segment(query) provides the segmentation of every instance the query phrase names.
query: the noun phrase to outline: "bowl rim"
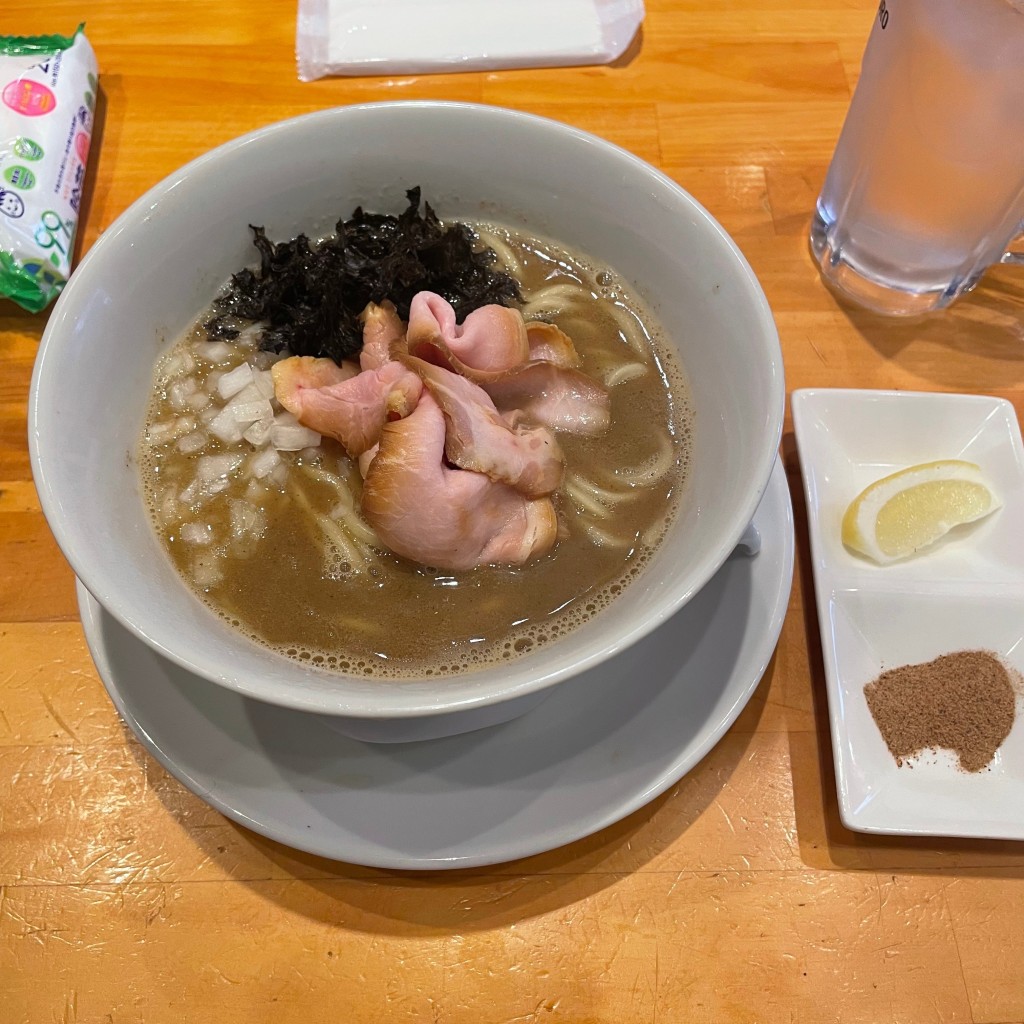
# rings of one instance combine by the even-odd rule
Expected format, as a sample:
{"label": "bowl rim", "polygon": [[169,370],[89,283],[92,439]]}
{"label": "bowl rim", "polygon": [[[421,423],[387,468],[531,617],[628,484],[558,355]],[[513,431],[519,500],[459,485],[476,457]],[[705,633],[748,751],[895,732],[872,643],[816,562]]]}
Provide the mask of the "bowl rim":
{"label": "bowl rim", "polygon": [[[660,169],[626,149],[595,134],[549,117],[484,103],[443,100],[389,100],[344,105],[292,116],[260,127],[215,146],[166,175],[122,211],[85,254],[53,308],[37,352],[29,389],[28,426],[30,465],[44,515],[62,553],[83,586],[122,625],[185,670],[254,699],[284,707],[344,717],[382,719],[420,718],[483,707],[541,691],[608,659],[650,633],[692,598],[720,568],[752,518],[768,485],[781,438],[785,411],[784,369],[777,327],[761,284],[736,242],[694,196]],[[578,662],[548,671],[530,656],[499,667],[512,677],[516,663],[533,666],[529,676],[516,682],[472,686],[481,673],[470,672],[447,678],[444,687],[429,695],[404,686],[380,687],[388,692],[388,702],[368,700],[365,693],[332,699],[322,690],[278,687],[270,693],[244,678],[208,667],[149,633],[145,616],[118,595],[119,587],[104,565],[84,558],[76,551],[46,471],[40,440],[41,392],[70,307],[77,301],[86,276],[81,271],[92,266],[161,199],[195,173],[237,151],[317,121],[330,122],[378,110],[437,111],[522,122],[594,146],[675,195],[716,237],[730,257],[753,315],[761,328],[762,342],[769,351],[770,417],[757,463],[758,485],[750,490],[734,535],[707,559],[687,587],[661,602],[655,612],[597,644]],[[296,664],[296,670],[319,675],[321,670]]]}

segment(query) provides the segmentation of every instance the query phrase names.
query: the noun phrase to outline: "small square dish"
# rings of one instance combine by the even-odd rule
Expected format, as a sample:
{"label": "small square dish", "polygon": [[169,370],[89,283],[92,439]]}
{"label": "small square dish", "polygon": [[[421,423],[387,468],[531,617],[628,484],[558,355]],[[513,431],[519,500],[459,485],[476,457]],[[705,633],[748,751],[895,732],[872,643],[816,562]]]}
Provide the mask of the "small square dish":
{"label": "small square dish", "polygon": [[[1019,512],[1024,506],[1024,448],[1013,405],[1002,399],[974,395],[834,389],[794,391],[791,402],[809,513],[818,535],[812,537],[815,564],[850,585],[889,588],[931,584],[952,589],[1003,582],[1024,584],[1024,537]],[[978,464],[1005,506],[983,521],[953,532],[926,555],[880,567],[846,550],[841,541],[841,522],[848,504],[871,482],[909,466],[941,459],[960,459]]]}
{"label": "small square dish", "polygon": [[[1024,445],[1013,405],[987,396],[835,389],[802,389],[792,393],[791,402],[806,500],[819,625],[821,634],[840,812],[844,825],[859,832],[1024,840],[1024,700],[1020,691],[1024,666],[1024,500]],[[984,650],[998,655],[1014,677],[1017,699],[1015,724],[986,769],[972,774],[961,770],[952,753],[929,751],[899,766],[889,751],[868,707],[863,687],[887,670],[966,650]],[[961,459],[979,464],[1004,506],[982,521],[952,532],[947,540],[915,558],[879,567],[845,548],[841,539],[842,515],[853,498],[872,481],[910,465],[941,459]]]}

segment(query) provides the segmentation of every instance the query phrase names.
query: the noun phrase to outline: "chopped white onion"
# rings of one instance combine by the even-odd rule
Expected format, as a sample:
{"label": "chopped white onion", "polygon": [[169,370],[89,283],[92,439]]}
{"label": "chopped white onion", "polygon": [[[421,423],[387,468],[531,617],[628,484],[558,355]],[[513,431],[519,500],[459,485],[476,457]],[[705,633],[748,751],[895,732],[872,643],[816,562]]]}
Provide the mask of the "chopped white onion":
{"label": "chopped white onion", "polygon": [[179,380],[172,383],[168,389],[168,397],[171,405],[175,410],[180,411],[184,410],[187,405],[187,400],[189,396],[197,391],[198,387],[196,380],[192,377],[188,377],[183,380]]}
{"label": "chopped white onion", "polygon": [[182,371],[184,366],[184,362],[180,353],[174,353],[164,360],[159,368],[159,373],[168,378],[173,378],[178,376]]}
{"label": "chopped white onion", "polygon": [[274,419],[274,423],[271,429],[270,442],[277,449],[283,451],[300,451],[307,447],[319,445],[321,440],[321,435],[315,431],[301,425],[293,415],[285,411],[277,414]]}
{"label": "chopped white onion", "polygon": [[227,400],[240,392],[248,385],[252,383],[253,376],[251,367],[244,362],[222,375],[217,383],[217,391],[221,398]]}
{"label": "chopped white onion", "polygon": [[177,446],[180,451],[185,454],[192,454],[199,451],[207,445],[209,439],[208,435],[202,430],[197,430],[178,439]]}
{"label": "chopped white onion", "polygon": [[174,439],[175,433],[175,421],[163,422],[152,424],[147,428],[147,439],[150,444],[157,445],[165,444]]}
{"label": "chopped white onion", "polygon": [[165,525],[170,525],[178,519],[179,515],[179,508],[177,499],[172,487],[162,495],[159,505],[159,515],[161,522]]}
{"label": "chopped white onion", "polygon": [[234,416],[230,410],[225,407],[217,412],[207,425],[211,433],[226,443],[231,444],[236,443],[242,439],[243,427]]}
{"label": "chopped white onion", "polygon": [[225,453],[221,454],[204,456],[199,459],[197,470],[197,479],[204,483],[208,483],[227,477],[243,463],[244,455],[240,453]]}
{"label": "chopped white onion", "polygon": [[223,574],[220,568],[219,559],[211,555],[198,557],[193,566],[192,574],[195,584],[201,588],[207,588],[217,585],[223,578]]}
{"label": "chopped white onion", "polygon": [[243,438],[256,448],[264,446],[269,441],[271,429],[273,425],[273,419],[263,419],[253,423],[243,432]]}
{"label": "chopped white onion", "polygon": [[212,400],[211,396],[203,391],[197,391],[187,397],[186,402],[186,406],[194,411],[200,411],[209,406]]}
{"label": "chopped white onion", "polygon": [[275,486],[282,490],[287,486],[288,478],[288,466],[283,462],[279,463],[269,475],[267,479]]}
{"label": "chopped white onion", "polygon": [[271,421],[274,415],[271,403],[262,397],[254,401],[241,402],[233,399],[223,410],[233,416],[238,423],[244,427],[258,421]]}
{"label": "chopped white onion", "polygon": [[200,494],[200,483],[197,479],[193,479],[189,485],[183,490],[179,496],[179,500],[184,504],[190,506],[196,502]]}
{"label": "chopped white onion", "polygon": [[147,439],[150,444],[157,445],[167,444],[172,442],[196,429],[197,424],[194,417],[188,416],[182,416],[170,421],[166,421],[150,425],[147,429]]}
{"label": "chopped white onion", "polygon": [[275,424],[271,427],[270,440],[272,446],[280,451],[299,451],[313,444],[319,444],[321,438],[318,433],[300,425],[295,426]]}
{"label": "chopped white onion", "polygon": [[198,342],[193,347],[195,354],[205,361],[220,364],[229,361],[234,352],[234,347],[226,342]]}
{"label": "chopped white onion", "polygon": [[229,404],[238,403],[245,403],[261,401],[269,403],[259,387],[254,382],[250,382],[240,391],[234,396]]}
{"label": "chopped white onion", "polygon": [[259,537],[266,528],[266,517],[264,512],[247,501],[238,499],[230,499],[229,504],[232,533],[235,538],[250,536]]}
{"label": "chopped white onion", "polygon": [[272,399],[275,394],[273,376],[271,372],[263,370],[256,370],[253,374],[253,383],[257,387],[264,398]]}
{"label": "chopped white onion", "polygon": [[276,363],[287,357],[285,353],[277,353],[266,351],[260,351],[254,355],[252,362],[254,366],[258,369],[263,371],[267,370]]}
{"label": "chopped white onion", "polygon": [[321,451],[318,445],[305,448],[300,451],[300,456],[306,463],[316,463],[320,461]]}
{"label": "chopped white onion", "polygon": [[262,333],[263,329],[262,324],[252,324],[242,330],[234,340],[236,346],[252,347],[257,344]]}
{"label": "chopped white onion", "polygon": [[269,492],[267,488],[261,483],[257,479],[253,478],[249,482],[243,497],[252,504],[257,504],[263,500]]}
{"label": "chopped white onion", "polygon": [[282,461],[279,452],[273,448],[267,448],[257,453],[250,458],[249,465],[249,470],[253,478],[262,479],[270,474]]}
{"label": "chopped white onion", "polygon": [[212,541],[212,528],[207,524],[194,523],[183,523],[179,529],[180,539],[184,542],[189,544],[201,546],[208,546]]}

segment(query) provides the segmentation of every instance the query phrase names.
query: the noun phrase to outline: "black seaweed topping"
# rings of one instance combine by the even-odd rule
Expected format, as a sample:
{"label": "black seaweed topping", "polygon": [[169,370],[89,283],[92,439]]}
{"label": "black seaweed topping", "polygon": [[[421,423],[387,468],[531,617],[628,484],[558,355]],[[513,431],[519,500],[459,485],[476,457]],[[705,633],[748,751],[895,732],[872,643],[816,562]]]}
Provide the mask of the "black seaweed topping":
{"label": "black seaweed topping", "polygon": [[420,215],[420,187],[407,190],[408,208],[399,216],[367,213],[359,206],[348,221],[338,220],[335,235],[314,246],[304,233],[287,242],[270,242],[262,228],[250,225],[260,257],[259,270],[244,269],[233,276],[227,291],[214,301],[215,316],[204,325],[211,338],[229,340],[238,336],[237,320],[267,323],[259,346],[276,353],[286,348],[293,354],[341,359],[358,353],[362,342],[360,314],[369,302],[393,301],[402,319],[408,319],[411,298],[422,289],[439,293],[452,305],[459,321],[475,309],[493,303],[512,306],[522,301],[517,282],[507,274],[491,268],[497,258],[492,250],[473,251],[474,234],[464,223],[442,225],[428,202]]}

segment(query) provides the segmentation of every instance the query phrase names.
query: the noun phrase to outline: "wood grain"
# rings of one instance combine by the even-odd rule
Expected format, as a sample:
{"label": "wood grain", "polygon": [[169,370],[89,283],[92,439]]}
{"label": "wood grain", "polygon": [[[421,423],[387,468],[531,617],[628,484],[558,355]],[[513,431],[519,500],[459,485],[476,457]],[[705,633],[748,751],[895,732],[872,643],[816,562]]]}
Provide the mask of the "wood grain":
{"label": "wood grain", "polygon": [[[609,829],[562,850],[484,871],[409,876],[344,865],[288,850],[224,819],[168,776],[129,735],[98,682],[77,619],[72,575],[48,531],[31,481],[25,417],[33,359],[47,320],[0,301],[0,1016],[4,1024],[303,1021],[563,1022],[851,1022],[1011,1024],[1024,1021],[1024,844],[871,837],[846,831],[839,821],[799,474],[789,419],[781,448],[796,512],[799,563],[779,647],[752,702],[720,745],[667,795]],[[144,191],[194,156],[251,128],[326,106],[395,98],[441,98],[493,103],[550,116],[602,135],[660,167],[699,199],[735,238],[761,280],[780,329],[789,389],[810,386],[884,387],[996,394],[1024,409],[1024,277],[1007,267],[992,271],[977,290],[940,317],[916,324],[886,322],[841,305],[822,285],[806,250],[806,227],[857,77],[875,0],[649,0],[641,40],[617,66],[298,82],[294,62],[295,4],[282,1],[6,1],[0,31],[21,34],[67,32],[84,19],[101,64],[102,92],[80,254]]]}

